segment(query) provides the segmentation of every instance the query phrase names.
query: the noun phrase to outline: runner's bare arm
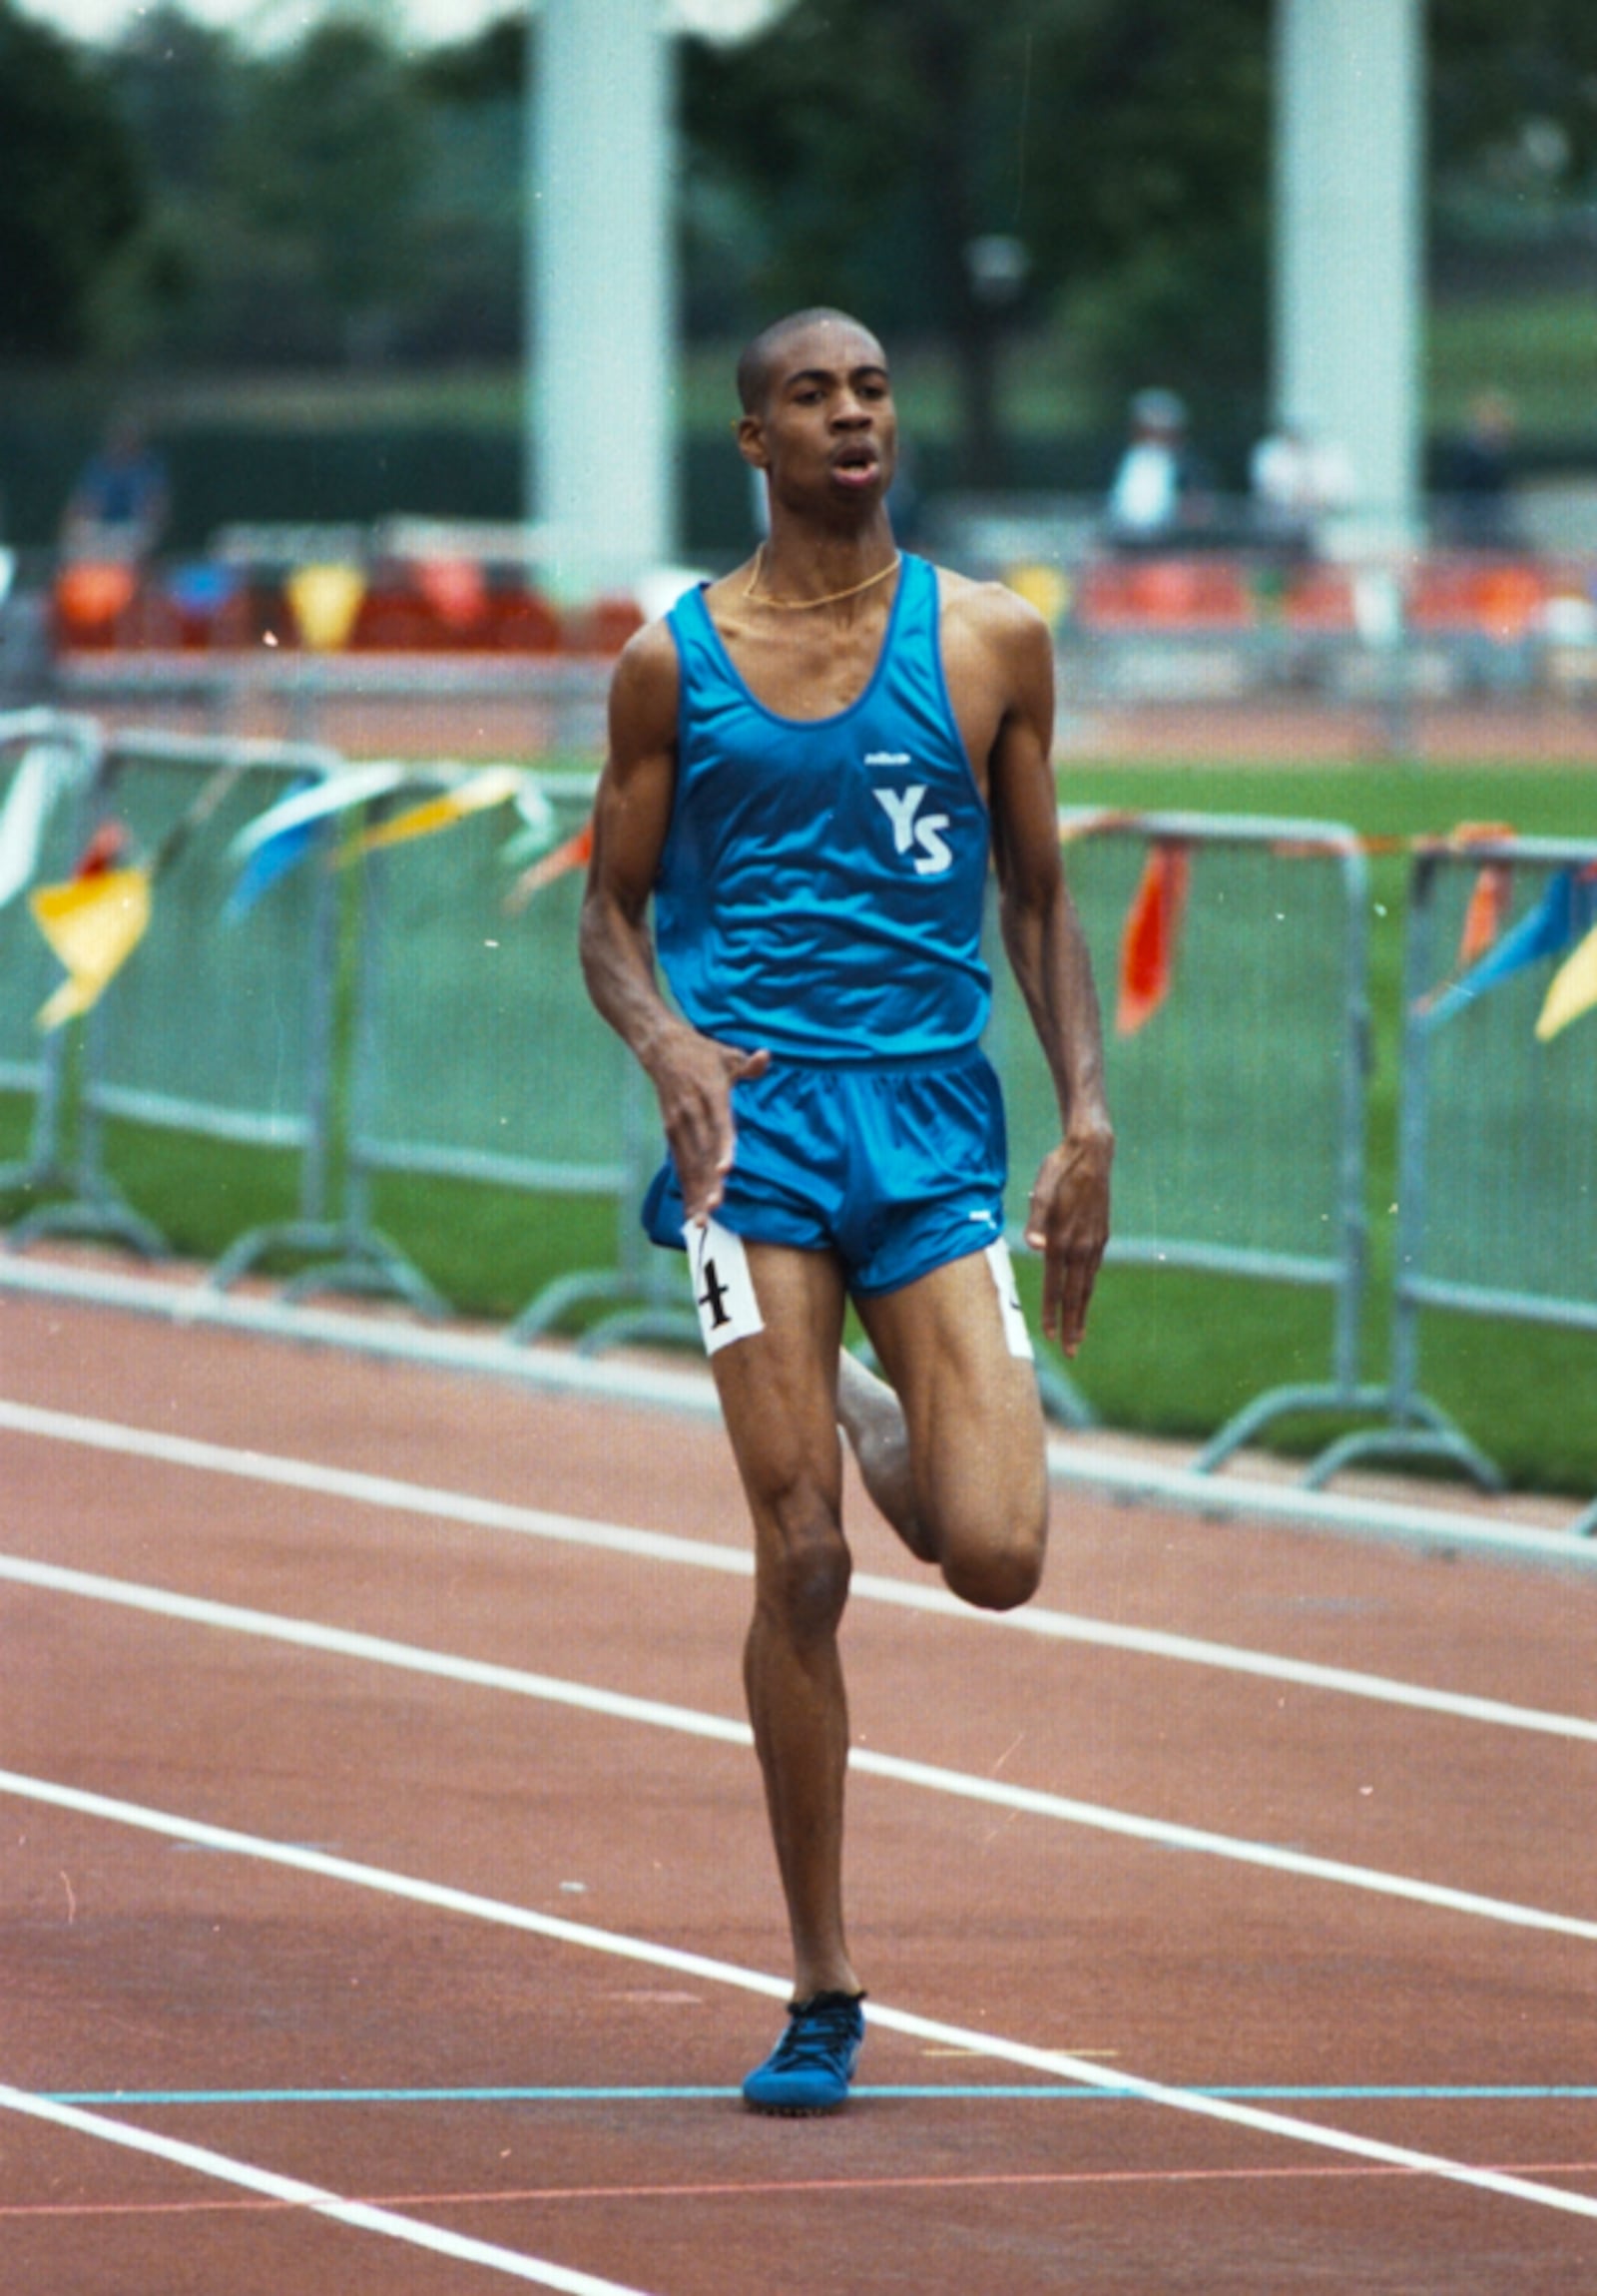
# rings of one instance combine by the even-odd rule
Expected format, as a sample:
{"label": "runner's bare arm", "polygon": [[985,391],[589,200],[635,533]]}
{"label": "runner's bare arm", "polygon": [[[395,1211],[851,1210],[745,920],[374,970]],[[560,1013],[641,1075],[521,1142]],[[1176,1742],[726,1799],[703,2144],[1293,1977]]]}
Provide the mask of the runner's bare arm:
{"label": "runner's bare arm", "polygon": [[1043,1161],[1030,1198],[1026,1242],[1044,1253],[1043,1329],[1073,1356],[1081,1343],[1092,1293],[1108,1237],[1113,1133],[1105,1092],[1101,1020],[1087,945],[1061,869],[1051,752],[1054,709],[1053,653],[1045,625],[1023,602],[1007,599],[989,615],[993,641],[1009,671],[1009,700],[989,761],[989,796],[1004,944],[1052,1075],[1060,1113],[1061,1141]]}
{"label": "runner's bare arm", "polygon": [[669,1144],[690,1218],[703,1221],[717,1209],[736,1152],[730,1088],[739,1077],[763,1072],[769,1055],[718,1044],[696,1031],[669,1007],[660,989],[647,910],[670,823],[676,768],[678,668],[675,646],[664,624],[653,624],[631,641],[617,665],[610,694],[608,755],[596,796],[593,852],[581,915],[580,950],[585,979],[595,1006],[631,1049],[655,1085]]}

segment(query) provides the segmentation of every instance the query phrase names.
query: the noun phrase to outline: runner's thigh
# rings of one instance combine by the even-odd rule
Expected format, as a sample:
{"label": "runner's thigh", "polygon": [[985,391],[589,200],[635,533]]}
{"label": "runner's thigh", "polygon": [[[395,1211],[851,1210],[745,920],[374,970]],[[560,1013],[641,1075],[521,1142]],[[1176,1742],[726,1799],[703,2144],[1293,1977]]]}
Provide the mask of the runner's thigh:
{"label": "runner's thigh", "polygon": [[785,1522],[800,1534],[816,1506],[835,1519],[840,1501],[840,1447],[836,1420],[836,1370],[845,1301],[842,1273],[832,1253],[749,1242],[744,1249],[763,1328],[718,1349],[710,1359],[733,1448],[760,1531],[781,1534]]}
{"label": "runner's thigh", "polygon": [[1042,1537],[1046,1518],[1044,1429],[1033,1360],[1022,1352],[1013,1304],[1006,1310],[998,1278],[1008,1267],[979,1250],[946,1264],[896,1292],[857,1301],[858,1312],[905,1413],[917,1510],[934,1530],[944,1562]]}

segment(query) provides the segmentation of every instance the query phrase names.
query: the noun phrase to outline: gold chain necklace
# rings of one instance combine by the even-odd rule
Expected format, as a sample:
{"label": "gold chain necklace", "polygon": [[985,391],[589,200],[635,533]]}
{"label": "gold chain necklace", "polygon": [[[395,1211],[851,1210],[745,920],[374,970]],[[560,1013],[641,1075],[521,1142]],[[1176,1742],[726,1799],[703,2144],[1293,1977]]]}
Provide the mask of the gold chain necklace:
{"label": "gold chain necklace", "polygon": [[765,545],[762,541],[757,551],[757,557],[744,593],[746,599],[782,611],[806,611],[813,610],[854,597],[882,582],[897,570],[901,563],[901,554],[897,552],[889,563],[862,581],[842,591],[807,600],[784,600],[768,594],[756,595],[756,587],[763,570]]}

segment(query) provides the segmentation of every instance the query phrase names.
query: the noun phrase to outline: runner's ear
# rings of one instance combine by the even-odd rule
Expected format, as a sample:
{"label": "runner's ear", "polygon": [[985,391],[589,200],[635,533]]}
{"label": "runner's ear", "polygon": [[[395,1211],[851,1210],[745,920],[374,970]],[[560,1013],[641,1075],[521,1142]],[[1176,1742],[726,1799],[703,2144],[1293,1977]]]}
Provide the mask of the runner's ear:
{"label": "runner's ear", "polygon": [[740,451],[744,458],[752,467],[763,470],[769,467],[769,453],[766,445],[763,420],[758,414],[748,413],[737,420],[734,426]]}

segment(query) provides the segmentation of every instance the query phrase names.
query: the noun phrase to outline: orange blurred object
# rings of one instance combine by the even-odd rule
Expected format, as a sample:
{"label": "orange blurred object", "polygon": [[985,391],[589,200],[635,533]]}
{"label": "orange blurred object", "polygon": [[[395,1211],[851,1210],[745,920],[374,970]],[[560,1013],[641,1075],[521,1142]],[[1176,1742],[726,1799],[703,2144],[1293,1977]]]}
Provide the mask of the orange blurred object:
{"label": "orange blurred object", "polygon": [[1246,629],[1256,621],[1256,605],[1243,568],[1229,559],[1152,559],[1107,561],[1088,567],[1082,578],[1078,607],[1079,620],[1089,628]]}
{"label": "orange blurred object", "polygon": [[460,640],[465,640],[483,618],[487,603],[487,585],[481,564],[469,559],[443,559],[417,562],[413,572],[417,590],[443,624]]}
{"label": "orange blurred object", "polygon": [[118,644],[123,634],[122,625],[138,596],[139,582],[136,570],[126,563],[85,560],[65,566],[56,577],[53,602],[58,642],[74,648],[109,647]]}

